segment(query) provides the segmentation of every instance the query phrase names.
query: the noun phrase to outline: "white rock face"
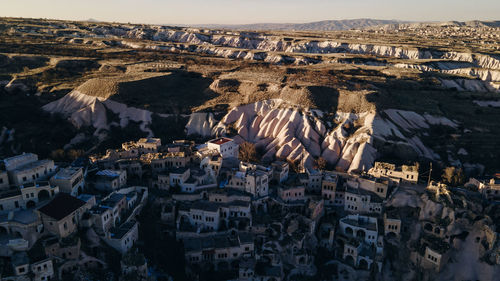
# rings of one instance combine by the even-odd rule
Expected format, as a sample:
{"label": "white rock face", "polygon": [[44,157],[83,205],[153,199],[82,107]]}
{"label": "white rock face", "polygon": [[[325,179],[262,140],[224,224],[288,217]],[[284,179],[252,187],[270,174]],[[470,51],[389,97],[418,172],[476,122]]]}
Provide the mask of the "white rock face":
{"label": "white rock face", "polygon": [[127,126],[131,120],[140,123],[140,129],[152,136],[153,132],[148,127],[152,120],[152,112],[145,110],[127,106],[127,105],[108,99],[102,99],[92,96],[87,95],[75,90],[60,99],[45,105],[41,108],[52,113],[59,113],[69,118],[73,125],[78,128],[88,126],[96,128],[95,134],[99,135],[101,130],[108,130],[110,123],[114,120],[108,120],[107,113],[107,109],[118,116],[119,124],[122,128]]}
{"label": "white rock face", "polygon": [[212,113],[192,113],[186,126],[188,135],[197,134],[204,136],[208,136],[212,135],[212,128],[218,123],[214,118]]}
{"label": "white rock face", "polygon": [[500,107],[500,101],[484,101],[474,100],[473,102],[478,105],[484,107]]}
{"label": "white rock face", "polygon": [[[338,169],[346,171],[365,170],[371,168],[378,154],[375,142],[380,141],[412,149],[419,156],[438,160],[438,155],[424,145],[416,133],[428,129],[432,125],[443,125],[457,128],[457,124],[449,119],[427,115],[421,115],[414,112],[390,109],[383,112],[388,116],[387,120],[374,112],[365,112],[360,114],[337,112],[335,119],[330,121],[338,126],[329,129],[318,116],[323,116],[320,111],[299,110],[279,99],[272,99],[236,107],[229,111],[217,125],[212,126],[213,122],[207,114],[193,114],[186,128],[189,133],[207,136],[209,131],[212,135],[223,135],[230,126],[236,129],[241,140],[252,142],[265,151],[263,158],[270,160],[275,157],[299,162],[306,167],[311,167],[314,163],[314,159],[321,156],[331,164],[336,165]],[[355,121],[359,126],[349,134],[345,128],[354,126]]]}

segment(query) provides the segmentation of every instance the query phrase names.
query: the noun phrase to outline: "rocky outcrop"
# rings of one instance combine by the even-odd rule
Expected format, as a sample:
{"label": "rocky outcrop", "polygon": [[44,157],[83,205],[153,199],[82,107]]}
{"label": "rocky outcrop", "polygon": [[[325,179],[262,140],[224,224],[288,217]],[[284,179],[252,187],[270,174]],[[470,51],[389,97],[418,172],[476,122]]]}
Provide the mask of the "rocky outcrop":
{"label": "rocky outcrop", "polygon": [[[425,72],[438,72],[458,77],[455,79],[441,79],[443,88],[452,88],[463,91],[500,92],[500,59],[493,55],[477,53],[471,53],[414,48],[399,46],[348,43],[328,40],[291,40],[278,36],[269,36],[258,33],[245,33],[219,34],[214,31],[207,31],[212,33],[201,33],[191,29],[172,30],[159,27],[151,37],[152,40],[164,42],[173,42],[165,46],[156,44],[132,42],[125,40],[119,41],[121,45],[133,48],[146,48],[158,50],[185,51],[212,55],[227,58],[263,61],[275,64],[305,65],[323,63],[349,63],[345,60],[320,58],[310,56],[315,54],[349,53],[407,60],[422,61],[422,64],[375,62],[366,62],[367,65],[392,66],[399,68],[410,68]],[[144,33],[140,28],[136,28],[121,36],[125,38],[144,38]],[[357,64],[364,64],[358,60]],[[121,32],[112,35],[122,34]]]}
{"label": "rocky outcrop", "polygon": [[[42,107],[43,110],[53,113],[59,113],[68,118],[76,128],[87,127],[92,127],[96,129],[95,134],[99,136],[103,130],[108,130],[111,124],[118,125],[123,128],[127,126],[130,121],[138,122],[141,130],[152,136],[152,132],[148,127],[152,120],[152,112],[134,107],[130,107],[126,105],[109,99],[86,95],[76,89],[59,100],[52,102]],[[108,112],[117,116],[117,120],[108,120]]]}
{"label": "rocky outcrop", "polygon": [[297,161],[306,167],[313,167],[315,158],[322,157],[340,170],[347,171],[366,170],[372,167],[374,160],[383,153],[381,144],[395,147],[401,152],[407,151],[411,156],[439,159],[437,155],[422,142],[418,135],[429,129],[431,125],[441,125],[456,128],[457,124],[449,119],[441,117],[435,117],[427,114],[421,115],[414,112],[392,109],[385,110],[380,114],[373,111],[358,113],[350,113],[336,112],[334,120],[323,120],[321,111],[298,108],[280,99],[272,99],[236,107],[229,111],[216,126],[210,126],[214,123],[211,115],[203,114],[193,114],[186,128],[188,133],[208,136],[215,135],[223,135],[233,129],[239,134],[236,140],[254,142],[257,147],[264,151],[263,160],[271,160],[275,158],[286,159],[293,162]]}

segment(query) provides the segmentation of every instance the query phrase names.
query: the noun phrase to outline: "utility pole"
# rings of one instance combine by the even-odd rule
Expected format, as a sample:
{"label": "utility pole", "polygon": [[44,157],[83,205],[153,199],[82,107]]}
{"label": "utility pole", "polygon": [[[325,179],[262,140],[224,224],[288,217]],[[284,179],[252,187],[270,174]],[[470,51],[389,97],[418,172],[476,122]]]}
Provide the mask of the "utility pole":
{"label": "utility pole", "polygon": [[429,186],[431,180],[432,168],[432,162],[430,162],[430,168],[428,178],[428,182],[427,186]]}

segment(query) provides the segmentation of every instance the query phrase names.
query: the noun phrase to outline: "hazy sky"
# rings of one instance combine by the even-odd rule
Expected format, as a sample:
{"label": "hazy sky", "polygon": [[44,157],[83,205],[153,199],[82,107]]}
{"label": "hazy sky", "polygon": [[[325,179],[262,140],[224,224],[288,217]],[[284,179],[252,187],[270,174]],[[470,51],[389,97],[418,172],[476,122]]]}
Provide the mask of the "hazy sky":
{"label": "hazy sky", "polygon": [[372,18],[379,19],[393,19],[419,21],[474,20],[500,20],[500,0],[347,0],[175,0],[142,0],[138,1],[126,0],[0,0],[0,16],[85,20],[91,18],[106,21],[164,24],[190,24],[213,23],[233,24],[271,22],[305,22],[334,19]]}

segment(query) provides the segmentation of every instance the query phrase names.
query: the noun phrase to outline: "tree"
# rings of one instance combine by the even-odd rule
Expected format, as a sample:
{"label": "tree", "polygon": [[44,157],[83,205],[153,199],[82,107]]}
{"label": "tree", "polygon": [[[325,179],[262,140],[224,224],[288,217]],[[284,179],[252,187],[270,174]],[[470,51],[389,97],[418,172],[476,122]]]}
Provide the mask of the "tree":
{"label": "tree", "polygon": [[239,147],[239,159],[245,162],[257,162],[258,160],[258,155],[254,144],[249,142],[243,142]]}
{"label": "tree", "polygon": [[452,167],[448,167],[444,169],[442,176],[442,181],[446,184],[450,185],[451,186],[458,186],[463,184],[465,180],[465,177],[462,169],[460,168]]}
{"label": "tree", "polygon": [[326,159],[322,158],[324,157],[321,157],[317,158],[314,162],[314,168],[321,170],[325,170],[328,163],[327,163]]}
{"label": "tree", "polygon": [[300,160],[290,161],[290,160],[288,161],[289,167],[290,170],[295,172],[296,173],[300,173],[301,171],[301,165]]}
{"label": "tree", "polygon": [[73,161],[85,154],[84,153],[83,150],[79,150],[71,149],[66,152],[66,158],[71,161]]}
{"label": "tree", "polygon": [[53,150],[50,155],[50,158],[56,161],[62,161],[65,157],[65,153],[63,149],[55,149],[57,150]]}

